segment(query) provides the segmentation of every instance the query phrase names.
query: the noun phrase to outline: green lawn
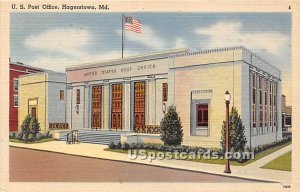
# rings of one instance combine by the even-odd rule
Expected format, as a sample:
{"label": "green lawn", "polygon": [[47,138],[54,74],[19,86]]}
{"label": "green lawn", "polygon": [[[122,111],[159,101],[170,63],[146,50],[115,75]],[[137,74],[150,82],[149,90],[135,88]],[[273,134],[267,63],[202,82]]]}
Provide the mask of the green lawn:
{"label": "green lawn", "polygon": [[54,141],[54,139],[52,138],[44,138],[46,139],[42,139],[38,141],[32,142],[26,142],[21,140],[15,139],[9,139],[10,142],[21,143],[28,144],[41,143],[45,142]]}
{"label": "green lawn", "polygon": [[292,151],[288,152],[277,158],[273,160],[261,167],[262,168],[269,169],[280,170],[287,171],[291,171],[291,156],[292,156],[291,152]]}
{"label": "green lawn", "polygon": [[[291,144],[291,140],[290,142],[285,143],[274,147],[260,152],[256,154],[255,153],[255,158],[242,163],[240,163],[236,161],[230,161],[231,166],[232,165],[239,166],[243,166],[251,163],[268,155],[282,148]],[[198,159],[186,159],[186,160],[199,162],[215,164],[225,164],[225,159],[207,159],[202,158]],[[128,151],[127,150],[119,149],[111,149],[107,148],[106,151],[109,151],[123,153],[128,153]],[[164,151],[150,150],[145,150],[148,152],[152,152],[159,153],[157,152],[162,152]]]}

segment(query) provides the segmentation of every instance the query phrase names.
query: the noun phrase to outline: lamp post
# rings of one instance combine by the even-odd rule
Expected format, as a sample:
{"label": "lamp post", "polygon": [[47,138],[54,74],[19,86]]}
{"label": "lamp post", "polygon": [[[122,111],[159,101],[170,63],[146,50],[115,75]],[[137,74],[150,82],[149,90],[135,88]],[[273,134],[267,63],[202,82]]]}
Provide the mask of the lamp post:
{"label": "lamp post", "polygon": [[229,136],[230,138],[229,131],[229,107],[231,96],[229,92],[227,91],[226,91],[225,95],[224,99],[225,97],[226,111],[226,141],[225,145],[226,151],[225,155],[226,161],[226,165],[224,173],[231,173],[229,161],[228,155],[229,151]]}

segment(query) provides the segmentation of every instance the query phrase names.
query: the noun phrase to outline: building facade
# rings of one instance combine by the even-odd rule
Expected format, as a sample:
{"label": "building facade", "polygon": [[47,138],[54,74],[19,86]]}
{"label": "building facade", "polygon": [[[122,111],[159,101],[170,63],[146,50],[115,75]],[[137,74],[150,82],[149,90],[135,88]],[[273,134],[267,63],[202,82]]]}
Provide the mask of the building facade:
{"label": "building facade", "polygon": [[166,109],[170,105],[175,105],[181,119],[184,133],[183,144],[187,145],[209,147],[220,147],[221,130],[222,124],[225,119],[225,109],[224,94],[228,90],[232,97],[230,105],[237,108],[244,124],[247,141],[247,146],[253,147],[262,144],[273,142],[282,138],[281,113],[281,82],[280,71],[262,59],[243,47],[234,47],[194,52],[183,49],[94,63],[69,67],[66,69],[67,83],[66,121],[72,129],[86,129],[128,132],[128,134],[140,134],[141,127],[146,130],[147,135],[160,137],[155,130],[146,127],[158,127]]}
{"label": "building facade", "polygon": [[35,73],[43,71],[43,69],[38,68],[26,65],[22,63],[18,62],[10,62],[10,73],[9,80],[10,78],[9,93],[10,104],[9,111],[9,132],[13,132],[18,130],[18,105],[19,107],[18,98],[19,91],[18,88],[18,80],[19,76],[28,74]]}
{"label": "building facade", "polygon": [[18,113],[19,121],[19,130],[23,121],[27,115],[37,118],[40,124],[41,132],[44,132],[51,129],[67,129],[68,125],[66,119],[66,87],[66,77],[64,73],[59,73],[53,72],[47,71],[49,72],[42,72],[33,74],[29,74],[25,75],[19,77],[19,109]]}

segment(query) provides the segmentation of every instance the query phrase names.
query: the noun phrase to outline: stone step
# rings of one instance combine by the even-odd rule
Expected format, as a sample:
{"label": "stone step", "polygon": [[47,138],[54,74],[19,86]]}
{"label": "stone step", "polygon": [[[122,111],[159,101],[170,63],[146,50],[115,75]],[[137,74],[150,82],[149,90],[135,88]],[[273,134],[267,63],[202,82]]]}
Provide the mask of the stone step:
{"label": "stone step", "polygon": [[[106,136],[102,135],[84,135],[78,134],[78,138],[88,138],[93,139],[93,138],[97,139],[98,137],[98,139],[105,138],[103,139],[108,138],[121,138],[121,136],[119,135],[113,135],[115,136],[110,135]],[[59,138],[61,139],[65,139],[66,137],[66,135],[64,135]]]}
{"label": "stone step", "polygon": [[[117,143],[121,141],[121,135],[129,132],[120,132],[102,131],[98,131],[84,130],[80,130],[78,133],[78,138],[79,142],[90,143],[100,144],[109,145],[112,141],[115,143]],[[66,141],[66,137],[67,133],[60,135],[60,140],[65,141]]]}

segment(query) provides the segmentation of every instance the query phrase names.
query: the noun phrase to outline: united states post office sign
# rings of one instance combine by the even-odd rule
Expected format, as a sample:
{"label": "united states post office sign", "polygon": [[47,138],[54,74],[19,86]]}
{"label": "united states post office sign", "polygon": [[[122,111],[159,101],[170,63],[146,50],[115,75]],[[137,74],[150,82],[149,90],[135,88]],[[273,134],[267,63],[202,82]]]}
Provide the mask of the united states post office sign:
{"label": "united states post office sign", "polygon": [[141,76],[146,75],[144,76],[159,74],[167,73],[168,71],[168,63],[159,61],[154,63],[153,60],[152,62],[132,63],[128,64],[124,64],[109,66],[98,67],[78,69],[74,70],[67,70],[67,72],[66,72],[70,82],[77,82],[99,80],[113,79],[129,77]]}

